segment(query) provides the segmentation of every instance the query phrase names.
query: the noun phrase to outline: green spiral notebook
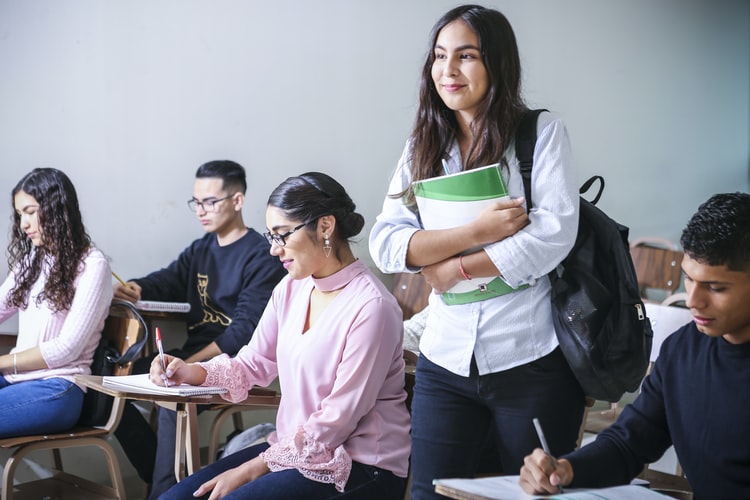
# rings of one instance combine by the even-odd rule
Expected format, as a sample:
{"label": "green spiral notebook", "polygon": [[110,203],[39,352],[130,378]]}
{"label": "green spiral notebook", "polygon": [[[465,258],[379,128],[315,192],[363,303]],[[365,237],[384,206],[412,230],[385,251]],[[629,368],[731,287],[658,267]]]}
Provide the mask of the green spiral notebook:
{"label": "green spiral notebook", "polygon": [[[476,219],[480,212],[493,203],[508,197],[507,187],[502,175],[500,164],[494,164],[475,169],[414,182],[413,189],[422,224],[425,229],[432,230],[446,229],[460,226]],[[480,301],[506,294],[518,290],[511,287],[497,276],[477,277],[467,280],[462,280],[442,295],[444,302],[450,305],[463,304]],[[465,252],[471,253],[474,249]]]}

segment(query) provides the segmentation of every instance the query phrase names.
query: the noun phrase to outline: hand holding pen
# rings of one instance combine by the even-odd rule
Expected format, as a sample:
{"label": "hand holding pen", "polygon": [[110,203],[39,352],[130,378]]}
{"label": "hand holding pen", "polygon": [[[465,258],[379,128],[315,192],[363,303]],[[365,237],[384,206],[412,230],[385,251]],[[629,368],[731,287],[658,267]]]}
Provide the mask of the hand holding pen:
{"label": "hand holding pen", "polygon": [[[540,423],[538,418],[533,418],[533,424],[535,428],[543,450],[550,462],[554,470],[556,470],[558,466],[557,462],[551,453]],[[563,493],[563,489],[561,484],[558,484],[558,489],[560,493]]]}
{"label": "hand holding pen", "polygon": [[167,369],[163,346],[159,327],[155,327],[155,339],[156,343],[163,372],[162,373],[161,377],[164,383],[165,387],[169,387],[169,383],[168,378],[166,373]]}
{"label": "hand holding pen", "polygon": [[135,302],[141,299],[141,288],[136,282],[126,282],[112,270],[113,277],[118,281],[119,285],[114,287],[114,298]]}

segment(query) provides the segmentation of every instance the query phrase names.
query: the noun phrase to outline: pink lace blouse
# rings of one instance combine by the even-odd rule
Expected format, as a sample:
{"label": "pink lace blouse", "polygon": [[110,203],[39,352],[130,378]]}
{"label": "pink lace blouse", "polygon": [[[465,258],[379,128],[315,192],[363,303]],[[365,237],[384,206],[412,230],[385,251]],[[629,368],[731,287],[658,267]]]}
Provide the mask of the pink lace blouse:
{"label": "pink lace blouse", "polygon": [[[407,476],[410,441],[409,434],[410,418],[405,406],[402,315],[396,300],[360,260],[324,279],[291,280],[287,275],[276,287],[251,341],[233,359],[223,354],[201,365],[208,371],[205,385],[221,385],[230,389],[225,398],[235,402],[243,400],[253,385],[268,386],[278,375],[282,396],[276,423],[277,431],[268,439],[271,446],[262,456],[272,471],[296,468],[307,478],[333,484],[342,492],[349,476],[352,460],[388,470],[401,477]],[[305,332],[304,327],[313,285],[324,291],[344,287],[310,330]]]}

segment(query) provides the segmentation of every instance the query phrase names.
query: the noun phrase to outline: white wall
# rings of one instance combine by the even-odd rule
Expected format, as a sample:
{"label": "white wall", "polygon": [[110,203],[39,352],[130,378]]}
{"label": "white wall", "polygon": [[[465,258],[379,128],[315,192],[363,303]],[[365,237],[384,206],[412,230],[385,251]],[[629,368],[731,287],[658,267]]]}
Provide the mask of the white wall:
{"label": "white wall", "polygon": [[[250,183],[246,219],[254,228],[263,229],[266,195],[285,177],[313,169],[331,173],[347,187],[370,224],[378,212],[387,183],[413,121],[417,85],[430,27],[456,1],[357,0],[280,1],[232,0],[0,0],[0,188],[7,194],[23,174],[37,166],[54,166],[65,170],[77,185],[86,223],[97,244],[112,258],[113,268],[124,277],[135,277],[167,263],[202,231],[184,203],[191,195],[196,166],[210,159],[231,158],[248,167]],[[526,94],[530,104],[561,112],[570,130],[582,180],[593,173],[603,173],[608,183],[601,206],[631,229],[631,235],[661,235],[677,240],[681,227],[700,202],[716,191],[748,190],[750,118],[750,3],[742,0],[701,1],[500,0],[484,3],[504,11],[515,28],[524,62]],[[0,198],[0,246],[6,247],[11,204]],[[369,261],[365,232],[356,254]]]}

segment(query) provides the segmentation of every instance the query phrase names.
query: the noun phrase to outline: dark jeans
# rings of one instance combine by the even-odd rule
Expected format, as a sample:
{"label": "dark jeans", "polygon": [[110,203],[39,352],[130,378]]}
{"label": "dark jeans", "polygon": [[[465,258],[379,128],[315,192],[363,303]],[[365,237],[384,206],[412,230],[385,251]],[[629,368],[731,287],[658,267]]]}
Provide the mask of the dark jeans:
{"label": "dark jeans", "polygon": [[473,477],[478,470],[483,447],[489,435],[494,433],[496,451],[503,473],[517,475],[524,457],[540,444],[532,422],[533,417],[539,418],[552,453],[558,455],[572,451],[576,445],[585,403],[583,392],[560,351],[556,349],[551,354],[530,363],[501,372],[480,376],[473,361],[469,377],[458,376],[433,363],[422,354],[418,359],[412,409],[412,477],[411,500],[438,499],[443,497],[434,493],[433,478]]}
{"label": "dark jeans", "polygon": [[[353,462],[351,473],[344,492],[338,492],[332,484],[323,483],[305,478],[295,469],[272,472],[244,485],[223,498],[228,500],[232,499],[277,500],[315,500],[332,498],[358,500],[403,500],[406,486],[406,478],[397,477],[390,472],[376,467]],[[194,498],[193,493],[200,485],[227,470],[238,466],[252,459],[268,448],[267,442],[241,450],[204,468],[180,482],[160,497],[160,500],[183,499]],[[208,498],[208,494],[199,498]]]}

